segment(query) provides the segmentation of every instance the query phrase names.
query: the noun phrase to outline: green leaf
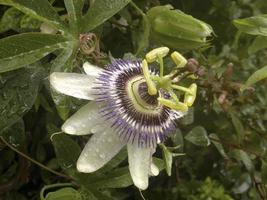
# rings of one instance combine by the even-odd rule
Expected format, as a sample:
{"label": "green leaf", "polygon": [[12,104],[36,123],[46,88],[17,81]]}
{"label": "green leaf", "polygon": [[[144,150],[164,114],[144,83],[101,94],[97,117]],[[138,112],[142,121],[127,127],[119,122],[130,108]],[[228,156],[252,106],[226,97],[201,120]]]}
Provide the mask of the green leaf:
{"label": "green leaf", "polygon": [[244,138],[245,134],[244,127],[242,123],[236,114],[232,112],[230,112],[230,116],[234,127],[239,139],[239,141],[240,143],[243,138]]}
{"label": "green leaf", "polygon": [[210,134],[209,136],[211,139],[211,141],[219,152],[225,159],[229,159],[228,155],[226,153],[221,143],[220,142],[220,138],[215,134]]}
{"label": "green leaf", "polygon": [[132,179],[129,172],[128,166],[126,167],[124,167],[113,170],[109,173],[104,176],[100,179],[95,181],[92,183],[88,185],[88,187],[97,188],[120,188],[127,187],[133,184]]}
{"label": "green leaf", "polygon": [[238,150],[236,149],[232,151],[233,155],[233,157],[239,161],[241,161],[249,172],[253,172],[254,170],[254,166],[252,161],[249,156],[245,151],[241,150]]}
{"label": "green leaf", "polygon": [[9,143],[16,147],[20,146],[25,144],[25,129],[24,122],[21,117],[21,119],[20,119],[10,127],[9,128],[4,130],[2,134],[3,136],[8,142]]}
{"label": "green leaf", "polygon": [[256,37],[251,45],[249,46],[248,51],[249,54],[253,54],[260,50],[267,48],[267,37],[261,36],[257,36],[259,37]]}
{"label": "green leaf", "polygon": [[264,161],[262,161],[261,168],[261,177],[264,184],[266,184],[267,182],[267,163]]}
{"label": "green leaf", "polygon": [[148,19],[146,15],[144,15],[142,20],[141,22],[141,26],[139,28],[133,29],[132,33],[133,41],[134,44],[136,48],[136,55],[139,55],[141,53],[148,47],[149,43],[150,28],[150,24]]}
{"label": "green leaf", "polygon": [[168,176],[171,176],[171,172],[173,160],[173,157],[172,152],[169,151],[167,147],[163,144],[159,145],[161,146],[163,153],[163,157],[165,165],[166,173],[167,171]]}
{"label": "green leaf", "polygon": [[79,191],[81,195],[83,200],[114,200],[116,199],[104,193],[106,191],[102,192],[101,192],[95,189],[90,189],[83,187],[82,186],[80,190],[79,188]]}
{"label": "green leaf", "polygon": [[267,36],[267,14],[263,14],[265,15],[260,15],[247,18],[241,19],[237,19],[233,21],[234,25],[241,31],[248,34],[255,35]]}
{"label": "green leaf", "polygon": [[83,200],[88,200],[86,199],[94,200],[98,200],[98,198],[91,192],[93,191],[91,191],[87,188],[81,187],[79,190],[79,192]]}
{"label": "green leaf", "polygon": [[67,43],[66,39],[60,35],[55,35],[36,33],[23,33],[25,34],[20,34],[4,38],[0,40],[0,73],[20,68],[28,64],[34,63],[55,50],[61,48],[65,48]]}
{"label": "green leaf", "polygon": [[51,140],[53,144],[56,154],[59,165],[64,169],[68,169],[68,168],[72,167],[76,168],[76,162],[80,154],[81,150],[78,144],[67,135],[63,133],[56,133],[51,136]]}
{"label": "green leaf", "polygon": [[173,145],[179,147],[179,152],[183,152],[184,146],[184,140],[181,130],[178,128],[177,128],[174,133],[174,134],[171,135],[172,142],[175,144]]}
{"label": "green leaf", "polygon": [[231,111],[229,113],[233,124],[238,137],[239,142],[241,142],[243,139],[245,135],[245,132],[244,127],[241,121],[238,117],[237,114]]}
{"label": "green leaf", "polygon": [[37,96],[39,85],[44,76],[43,72],[40,67],[36,66],[32,66],[31,68],[26,68],[11,72],[0,74],[0,94],[1,92],[0,99],[0,114],[1,112],[0,119],[1,123],[0,124],[0,133],[5,128],[9,127],[21,119],[22,116],[29,110],[30,110],[34,103]]}
{"label": "green leaf", "polygon": [[153,159],[154,164],[158,167],[159,171],[162,171],[165,167],[164,159],[163,161],[162,159],[155,157],[151,158]]}
{"label": "green leaf", "polygon": [[185,139],[196,145],[201,146],[208,146],[210,145],[210,141],[209,139],[205,128],[201,126],[196,126],[198,127],[194,127],[185,137]]}
{"label": "green leaf", "polygon": [[263,80],[263,79],[267,78],[267,66],[264,66],[264,67],[258,70],[251,75],[246,82],[246,87],[248,87],[258,82],[259,81]]}
{"label": "green leaf", "polygon": [[21,20],[20,23],[20,28],[23,30],[38,30],[39,32],[42,22],[28,15],[24,15]]}
{"label": "green leaf", "polygon": [[34,18],[38,19],[54,26],[60,29],[64,29],[64,26],[58,14],[57,13],[48,1],[49,0],[37,0],[31,1],[33,0],[0,0],[0,4],[12,6],[25,13],[33,17]]}
{"label": "green leaf", "polygon": [[80,22],[82,15],[82,9],[84,4],[84,0],[64,0],[65,6],[66,7],[69,19],[69,22],[73,33],[74,32],[79,33],[78,27],[79,29],[80,27]]}
{"label": "green leaf", "polygon": [[45,200],[82,200],[82,198],[79,192],[76,190],[70,187],[65,187],[67,188],[63,188],[58,190],[54,192],[51,192],[46,195]]}
{"label": "green leaf", "polygon": [[93,5],[90,6],[90,8],[86,14],[83,18],[83,22],[82,24],[84,25],[83,30],[83,32],[87,32],[93,29],[103,23],[114,15],[124,7],[131,1],[129,0],[96,0],[98,1],[94,1]]}
{"label": "green leaf", "polygon": [[19,30],[20,26],[20,21],[24,14],[15,8],[12,7],[7,10],[2,17],[0,23],[0,32],[4,32],[10,29],[17,30]]}
{"label": "green leaf", "polygon": [[180,123],[184,125],[188,125],[193,123],[194,121],[194,109],[193,107],[189,107],[187,114],[180,120]]}

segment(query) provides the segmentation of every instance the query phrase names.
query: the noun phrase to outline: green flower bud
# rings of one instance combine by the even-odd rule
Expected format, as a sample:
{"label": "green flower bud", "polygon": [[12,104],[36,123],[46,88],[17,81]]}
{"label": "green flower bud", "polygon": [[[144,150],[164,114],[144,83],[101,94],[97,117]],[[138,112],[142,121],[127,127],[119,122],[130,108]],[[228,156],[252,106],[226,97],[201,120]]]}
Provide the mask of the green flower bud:
{"label": "green flower bud", "polygon": [[207,45],[207,37],[211,36],[213,31],[210,25],[191,16],[186,14],[179,10],[172,10],[172,6],[166,5],[168,6],[160,6],[154,7],[148,11],[147,15],[149,19],[151,26],[151,35],[154,40],[162,44],[178,50],[189,50],[201,47]]}

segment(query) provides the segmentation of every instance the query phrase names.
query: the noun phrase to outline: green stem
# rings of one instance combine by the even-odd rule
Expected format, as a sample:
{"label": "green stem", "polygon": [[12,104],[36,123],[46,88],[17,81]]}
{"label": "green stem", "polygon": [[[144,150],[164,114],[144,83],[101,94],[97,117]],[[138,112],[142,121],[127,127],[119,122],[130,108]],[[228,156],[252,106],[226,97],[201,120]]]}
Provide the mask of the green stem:
{"label": "green stem", "polygon": [[132,1],[131,0],[130,5],[136,9],[139,13],[140,14],[144,17],[146,17],[145,13]]}
{"label": "green stem", "polygon": [[72,180],[72,178],[66,175],[59,172],[53,170],[33,159],[27,155],[21,152],[6,141],[3,136],[0,136],[1,140],[5,143],[4,144],[14,151],[21,156],[25,158],[33,163],[46,170],[58,176],[65,178],[69,180]]}

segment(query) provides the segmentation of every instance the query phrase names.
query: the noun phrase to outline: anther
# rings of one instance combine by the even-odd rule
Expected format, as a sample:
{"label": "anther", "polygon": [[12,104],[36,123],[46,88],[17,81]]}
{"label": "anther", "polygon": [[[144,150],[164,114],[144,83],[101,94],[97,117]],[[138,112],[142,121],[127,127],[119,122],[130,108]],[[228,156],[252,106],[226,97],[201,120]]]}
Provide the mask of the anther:
{"label": "anther", "polygon": [[162,47],[154,49],[146,54],[146,59],[148,63],[151,63],[158,60],[158,57],[161,57],[162,58],[166,56],[169,52],[169,48],[165,47]]}
{"label": "anther", "polygon": [[176,51],[172,53],[171,56],[172,59],[176,65],[177,68],[182,68],[187,64],[187,60],[179,53]]}

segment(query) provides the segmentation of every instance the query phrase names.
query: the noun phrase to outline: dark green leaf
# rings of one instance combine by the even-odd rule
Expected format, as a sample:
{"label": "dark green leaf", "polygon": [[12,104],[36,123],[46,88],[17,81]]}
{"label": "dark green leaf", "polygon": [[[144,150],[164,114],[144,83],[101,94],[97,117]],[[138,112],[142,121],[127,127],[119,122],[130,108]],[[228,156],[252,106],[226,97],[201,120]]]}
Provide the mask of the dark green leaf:
{"label": "dark green leaf", "polygon": [[246,87],[248,87],[258,82],[259,81],[263,80],[263,79],[267,78],[267,66],[264,66],[264,67],[258,70],[251,75],[246,82]]}
{"label": "dark green leaf", "polygon": [[201,146],[208,146],[210,145],[210,141],[207,134],[206,129],[201,126],[196,126],[198,127],[194,127],[185,137],[185,139],[196,145]]}
{"label": "dark green leaf", "polygon": [[174,146],[179,147],[178,149],[181,153],[183,151],[184,145],[184,140],[181,130],[178,128],[177,128],[174,134],[171,135],[171,138],[174,144]]}
{"label": "dark green leaf", "polygon": [[252,161],[248,154],[244,151],[242,150],[238,150],[236,149],[232,151],[233,155],[233,157],[239,161],[241,161],[249,172],[255,171],[254,170],[254,166]]}
{"label": "dark green leaf", "polygon": [[87,188],[81,187],[81,189],[79,189],[79,192],[83,200],[88,200],[86,199],[90,200],[88,199],[93,200],[98,200],[98,198]]}
{"label": "dark green leaf", "polygon": [[251,177],[249,173],[243,173],[242,175],[236,178],[234,187],[232,189],[234,193],[241,194],[246,192],[251,186]]}
{"label": "dark green leaf", "polygon": [[25,13],[35,18],[50,24],[60,29],[63,29],[64,25],[62,23],[58,14],[57,13],[47,0],[33,0],[35,1],[29,0],[0,0],[0,4],[12,6]]}
{"label": "dark green leaf", "polygon": [[66,47],[67,43],[66,39],[60,35],[55,35],[36,33],[25,33],[22,34],[11,36],[0,40],[0,73],[16,69],[35,62],[57,49]]}
{"label": "dark green leaf", "polygon": [[180,123],[184,125],[188,125],[193,123],[194,121],[194,108],[192,107],[191,106],[188,110],[187,114],[180,120]]}
{"label": "dark green leaf", "polygon": [[133,40],[134,46],[135,44],[137,51],[136,49],[136,54],[138,55],[148,47],[149,43],[150,28],[150,24],[148,19],[145,14],[141,22],[141,26],[137,29],[136,30],[134,29],[132,34]]}
{"label": "dark green leaf", "polygon": [[71,167],[77,168],[76,167],[76,162],[80,154],[81,150],[78,144],[67,135],[63,133],[56,133],[51,136],[51,140],[53,144],[59,164],[63,169],[67,169]]}
{"label": "dark green leaf", "polygon": [[236,114],[232,112],[230,112],[231,119],[234,126],[236,132],[238,136],[240,142],[244,137],[245,133],[243,124],[242,123]]}
{"label": "dark green leaf", "polygon": [[261,170],[261,177],[264,184],[266,184],[267,182],[267,163],[264,161],[262,161]]}
{"label": "dark green leaf", "polygon": [[267,48],[267,37],[261,36],[257,36],[259,37],[256,37],[251,45],[249,46],[248,51],[249,54],[253,54],[260,50],[262,50],[266,48]]}
{"label": "dark green leaf", "polygon": [[82,15],[82,9],[84,4],[84,0],[64,0],[65,6],[67,10],[70,23],[70,25],[73,33],[74,32],[79,33],[80,23],[80,22]]}
{"label": "dark green leaf", "polygon": [[212,142],[219,152],[225,159],[229,159],[229,158],[225,152],[225,151],[221,143],[220,144],[220,140],[219,137],[215,134],[210,134],[209,137],[211,138],[211,142]]}
{"label": "dark green leaf", "polygon": [[81,187],[81,189],[79,191],[81,195],[83,200],[114,200],[116,199],[106,194],[105,193],[92,188],[90,189],[83,187]]}
{"label": "dark green leaf", "polygon": [[22,119],[19,119],[17,122],[7,129],[4,130],[2,134],[3,136],[8,142],[9,143],[16,147],[17,147],[21,145],[25,144],[25,130],[24,123]]}
{"label": "dark green leaf", "polygon": [[247,18],[242,19],[238,19],[234,20],[234,24],[239,30],[248,34],[257,35],[267,36],[267,16],[266,14],[264,15],[260,15]]}
{"label": "dark green leaf", "polygon": [[98,1],[94,1],[93,5],[90,6],[90,8],[86,14],[83,19],[83,32],[87,32],[93,29],[103,23],[114,15],[124,7],[131,1],[129,0],[96,0]]}
{"label": "dark green leaf", "polygon": [[15,123],[32,107],[37,96],[40,81],[42,80],[44,74],[40,67],[36,66],[31,67],[33,68],[28,68],[22,69],[12,72],[4,73],[0,75],[0,94],[1,92],[0,99],[0,114],[1,112],[0,119],[1,123],[0,124],[0,133],[5,128],[9,127]]}

